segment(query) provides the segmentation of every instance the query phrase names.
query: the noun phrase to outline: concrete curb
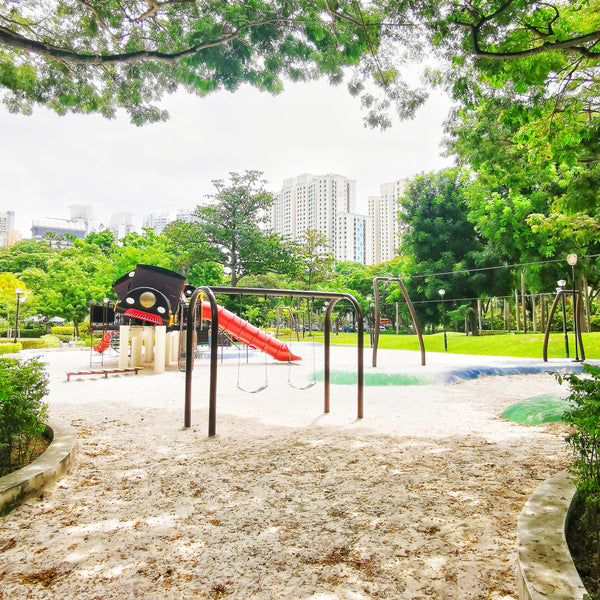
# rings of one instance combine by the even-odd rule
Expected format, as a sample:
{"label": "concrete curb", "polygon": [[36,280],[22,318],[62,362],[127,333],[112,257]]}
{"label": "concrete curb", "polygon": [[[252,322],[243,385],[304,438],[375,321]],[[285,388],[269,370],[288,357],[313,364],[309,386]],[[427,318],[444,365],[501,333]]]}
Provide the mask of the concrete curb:
{"label": "concrete curb", "polygon": [[76,440],[76,432],[72,427],[60,421],[50,420],[47,425],[52,441],[46,451],[34,461],[25,467],[6,476],[0,478],[0,515],[5,515],[28,498],[39,495],[44,487],[59,479],[68,469],[74,459]]}
{"label": "concrete curb", "polygon": [[525,505],[518,519],[517,536],[517,580],[518,596],[520,600],[583,600],[586,591],[573,562],[566,542],[565,531],[571,503],[576,490],[572,477],[568,471],[562,471],[544,482],[536,489]]}

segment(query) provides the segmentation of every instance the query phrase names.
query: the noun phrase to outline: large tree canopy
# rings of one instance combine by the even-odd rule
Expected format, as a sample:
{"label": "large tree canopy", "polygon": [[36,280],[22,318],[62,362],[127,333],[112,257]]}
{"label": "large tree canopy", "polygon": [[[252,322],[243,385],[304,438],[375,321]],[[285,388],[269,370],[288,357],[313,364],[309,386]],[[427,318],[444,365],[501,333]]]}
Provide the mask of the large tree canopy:
{"label": "large tree canopy", "polygon": [[[335,17],[335,11],[328,9],[326,3],[303,0],[246,1],[144,0],[59,0],[41,3],[34,0],[4,2],[0,7],[0,88],[4,88],[4,100],[12,110],[30,111],[33,104],[43,104],[59,112],[98,112],[110,118],[118,107],[126,108],[135,124],[166,118],[166,114],[154,104],[163,95],[181,87],[201,95],[220,89],[234,90],[244,81],[270,92],[280,92],[284,76],[297,80],[323,74],[334,80],[341,78],[341,66],[358,64],[363,54],[379,48],[378,27],[370,27],[374,17],[368,12],[360,12],[360,22]],[[352,3],[338,5],[338,10],[352,10]]]}
{"label": "large tree canopy", "polygon": [[284,243],[279,236],[266,229],[266,212],[273,201],[273,197],[264,187],[265,182],[260,171],[248,170],[243,174],[231,172],[228,184],[221,180],[212,181],[217,191],[211,197],[214,203],[204,206],[198,206],[195,212],[201,237],[214,249],[214,260],[222,265],[228,270],[232,288],[244,275],[257,275],[269,272],[282,273],[297,271],[297,265],[292,253],[293,247]]}
{"label": "large tree canopy", "polygon": [[343,67],[352,67],[348,86],[370,110],[367,120],[371,125],[389,125],[389,106],[393,104],[403,117],[411,117],[427,96],[422,88],[407,85],[402,66],[409,61],[430,56],[432,47],[442,67],[431,75],[431,82],[444,82],[458,99],[472,101],[475,88],[481,83],[517,95],[533,88],[570,104],[574,98],[588,108],[595,107],[598,94],[597,64],[599,55],[600,13],[597,0],[552,2],[524,0],[448,0],[378,0],[370,2],[355,0],[236,0],[232,2],[187,0],[59,0],[41,3],[34,0],[23,0],[0,5],[0,84],[4,101],[11,110],[30,111],[33,104],[43,104],[59,112],[97,112],[111,118],[119,107],[126,109],[136,124],[167,118],[158,103],[162,95],[181,87],[201,95],[220,89],[234,90],[245,82],[271,92],[281,91],[283,78],[297,80],[323,75],[338,83],[343,77]]}

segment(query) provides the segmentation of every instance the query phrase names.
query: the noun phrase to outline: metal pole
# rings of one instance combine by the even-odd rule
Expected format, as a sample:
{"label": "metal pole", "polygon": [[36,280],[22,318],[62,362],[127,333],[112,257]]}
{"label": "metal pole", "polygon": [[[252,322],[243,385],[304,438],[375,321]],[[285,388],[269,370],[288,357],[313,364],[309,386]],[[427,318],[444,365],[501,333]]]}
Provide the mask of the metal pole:
{"label": "metal pole", "polygon": [[574,329],[574,333],[575,341],[574,339],[575,347],[575,352],[576,354],[575,361],[579,362],[578,336],[578,316],[576,296],[575,277],[575,270],[574,265],[571,265],[573,288],[572,294],[573,300],[573,314],[574,324],[573,322]]}
{"label": "metal pole", "polygon": [[18,341],[18,329],[19,315],[20,297],[22,292],[17,291],[19,288],[16,290],[16,309],[15,328],[15,332],[14,343],[16,344]]}
{"label": "metal pole", "polygon": [[447,336],[445,324],[445,309],[444,298],[442,295],[442,309],[443,333],[444,347],[444,351],[447,352]]}
{"label": "metal pole", "polygon": [[566,308],[564,294],[561,289],[562,310],[563,324],[563,332],[566,358],[570,358],[569,351],[569,345],[567,329],[566,322]]}

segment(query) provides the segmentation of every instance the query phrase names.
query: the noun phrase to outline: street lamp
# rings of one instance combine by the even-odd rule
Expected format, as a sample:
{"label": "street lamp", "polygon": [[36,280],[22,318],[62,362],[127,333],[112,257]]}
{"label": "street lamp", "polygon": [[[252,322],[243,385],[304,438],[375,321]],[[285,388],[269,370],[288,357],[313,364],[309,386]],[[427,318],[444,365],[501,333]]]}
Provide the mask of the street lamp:
{"label": "street lamp", "polygon": [[445,289],[439,289],[438,292],[441,298],[442,310],[442,315],[443,335],[444,347],[444,351],[447,352],[447,337],[445,323],[445,307],[444,303]]}
{"label": "street lamp", "polygon": [[571,268],[571,272],[573,287],[572,295],[573,297],[573,314],[574,322],[573,324],[574,328],[575,346],[576,356],[575,361],[579,362],[578,347],[578,319],[576,298],[575,275],[575,266],[578,261],[578,257],[576,253],[571,253],[567,255],[567,261]]}
{"label": "street lamp", "polygon": [[370,294],[366,298],[368,304],[367,315],[369,315],[366,322],[371,321],[371,325],[369,328],[369,336],[371,348],[373,346],[374,330],[375,325],[374,322],[374,315],[372,312],[372,308],[373,298]]}
{"label": "street lamp", "polygon": [[23,291],[20,287],[15,288],[16,300],[16,307],[15,328],[14,343],[16,344],[18,341],[18,332],[19,314],[20,298],[23,293]]}
{"label": "street lamp", "polygon": [[566,358],[569,358],[569,346],[567,329],[566,324],[566,311],[564,293],[564,289],[566,285],[566,280],[561,279],[557,281],[558,286],[556,289],[557,293],[561,294],[562,308],[563,326],[563,330],[565,350]]}

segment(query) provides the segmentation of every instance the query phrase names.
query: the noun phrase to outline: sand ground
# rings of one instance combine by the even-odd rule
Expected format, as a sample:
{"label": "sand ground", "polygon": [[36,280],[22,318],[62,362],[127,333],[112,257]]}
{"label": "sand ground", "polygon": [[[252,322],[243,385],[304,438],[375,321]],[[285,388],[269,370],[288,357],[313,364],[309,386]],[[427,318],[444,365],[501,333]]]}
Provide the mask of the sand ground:
{"label": "sand ground", "polygon": [[[90,355],[85,350],[42,353],[50,374],[49,414],[73,425],[78,433],[77,459],[69,474],[42,494],[0,519],[0,599],[131,599],[186,598],[355,600],[371,598],[515,600],[516,523],[520,510],[535,487],[571,462],[562,424],[525,427],[500,419],[503,410],[516,402],[543,393],[568,393],[550,374],[483,377],[458,383],[365,388],[364,419],[356,420],[356,386],[332,385],[330,414],[323,414],[323,384],[302,391],[289,386],[310,381],[313,357],[320,366],[321,350],[306,347],[304,365],[294,368],[253,357],[248,364],[226,359],[219,367],[217,437],[207,438],[208,362],[199,360],[193,375],[193,428],[183,429],[184,374],[174,369],[165,373],[76,378],[67,383],[65,371],[89,367]],[[390,368],[415,368],[417,353],[381,352],[381,361]],[[355,364],[355,350],[334,348],[333,367],[343,368]],[[268,387],[258,395],[242,392],[235,386],[259,387],[267,371]],[[440,370],[454,358],[439,355],[431,359]]]}

